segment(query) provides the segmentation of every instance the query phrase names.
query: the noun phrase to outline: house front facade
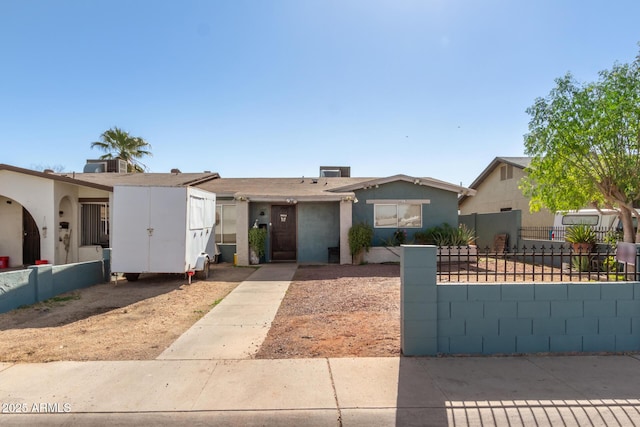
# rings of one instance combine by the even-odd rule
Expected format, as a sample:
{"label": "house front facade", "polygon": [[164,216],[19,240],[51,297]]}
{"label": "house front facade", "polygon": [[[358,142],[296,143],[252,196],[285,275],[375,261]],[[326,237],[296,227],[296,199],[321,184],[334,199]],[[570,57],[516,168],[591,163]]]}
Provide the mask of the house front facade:
{"label": "house front facade", "polygon": [[407,241],[411,241],[415,232],[446,223],[456,227],[458,223],[457,201],[460,194],[473,195],[472,190],[434,179],[397,175],[383,178],[330,177],[308,178],[219,178],[197,186],[203,189],[216,193],[218,207],[217,242],[224,262],[235,258],[240,265],[247,265],[249,261],[248,232],[251,227],[261,227],[267,230],[266,262],[282,262],[317,263],[338,262],[346,265],[352,262],[348,240],[349,229],[355,223],[367,223],[374,228],[374,245],[385,245],[398,229],[406,233]]}

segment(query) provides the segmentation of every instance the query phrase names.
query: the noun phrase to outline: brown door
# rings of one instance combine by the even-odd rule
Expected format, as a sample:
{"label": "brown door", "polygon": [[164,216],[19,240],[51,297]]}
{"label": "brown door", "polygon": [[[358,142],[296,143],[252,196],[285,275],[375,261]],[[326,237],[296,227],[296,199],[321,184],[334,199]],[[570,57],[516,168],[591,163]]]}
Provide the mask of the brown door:
{"label": "brown door", "polygon": [[296,209],[295,205],[274,205],[271,209],[271,257],[272,261],[296,261],[297,247],[297,239],[296,232],[297,228],[296,219]]}
{"label": "brown door", "polygon": [[38,228],[32,216],[27,210],[23,208],[23,265],[31,265],[35,264],[35,261],[40,259],[40,236]]}

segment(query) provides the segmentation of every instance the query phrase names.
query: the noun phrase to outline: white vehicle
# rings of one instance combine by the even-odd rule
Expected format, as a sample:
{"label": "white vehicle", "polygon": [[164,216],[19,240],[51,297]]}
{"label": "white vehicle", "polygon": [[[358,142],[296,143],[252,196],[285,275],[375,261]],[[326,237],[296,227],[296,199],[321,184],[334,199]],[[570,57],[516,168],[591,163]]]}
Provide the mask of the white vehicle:
{"label": "white vehicle", "polygon": [[[614,209],[581,209],[576,211],[570,211],[563,213],[557,213],[554,218],[554,224],[550,238],[552,240],[564,240],[564,231],[573,225],[584,224],[591,226],[595,228],[604,235],[608,230],[623,231],[622,223],[619,217],[619,212]],[[633,217],[634,228],[637,228],[637,218]]]}
{"label": "white vehicle", "polygon": [[112,224],[111,233],[112,255],[111,268],[114,273],[123,273],[129,282],[137,280],[140,273],[184,273],[202,278],[208,277],[210,262],[218,252],[215,242],[215,218],[216,194],[190,187],[126,186],[114,186]]}
{"label": "white vehicle", "polygon": [[557,213],[554,218],[554,227],[567,227],[579,224],[586,224],[594,227],[610,229],[611,228],[617,227],[620,222],[618,216],[618,211],[613,209],[603,209],[599,210],[595,209],[583,209],[576,211],[570,211],[563,213]]}

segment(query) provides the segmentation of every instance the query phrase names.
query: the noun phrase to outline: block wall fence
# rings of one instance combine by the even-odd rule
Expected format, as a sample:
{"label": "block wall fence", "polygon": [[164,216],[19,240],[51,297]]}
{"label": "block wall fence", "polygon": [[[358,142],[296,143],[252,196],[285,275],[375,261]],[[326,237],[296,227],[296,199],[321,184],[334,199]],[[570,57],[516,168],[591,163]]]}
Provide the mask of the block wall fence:
{"label": "block wall fence", "polygon": [[24,305],[30,305],[50,298],[63,293],[109,281],[111,276],[110,263],[110,249],[103,249],[103,260],[60,265],[41,265],[31,266],[26,269],[0,273],[0,314],[9,311]]}
{"label": "block wall fence", "polygon": [[436,284],[436,247],[407,245],[402,247],[401,260],[401,352],[407,356],[422,356],[442,354],[499,354],[640,351],[640,282],[608,283],[593,282],[563,283]]}

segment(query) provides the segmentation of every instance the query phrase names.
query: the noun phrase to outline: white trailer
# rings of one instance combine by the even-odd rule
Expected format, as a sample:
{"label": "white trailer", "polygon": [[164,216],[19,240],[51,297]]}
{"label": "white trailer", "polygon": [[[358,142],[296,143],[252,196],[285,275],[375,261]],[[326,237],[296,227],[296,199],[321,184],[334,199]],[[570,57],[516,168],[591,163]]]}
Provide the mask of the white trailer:
{"label": "white trailer", "polygon": [[215,234],[216,194],[195,188],[186,187],[131,186],[114,186],[111,236],[112,252],[111,270],[116,273],[123,273],[128,281],[136,281],[140,273],[185,273],[202,278],[208,277],[210,262],[217,253]]}

